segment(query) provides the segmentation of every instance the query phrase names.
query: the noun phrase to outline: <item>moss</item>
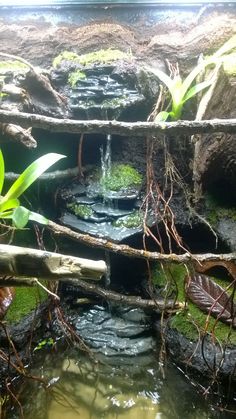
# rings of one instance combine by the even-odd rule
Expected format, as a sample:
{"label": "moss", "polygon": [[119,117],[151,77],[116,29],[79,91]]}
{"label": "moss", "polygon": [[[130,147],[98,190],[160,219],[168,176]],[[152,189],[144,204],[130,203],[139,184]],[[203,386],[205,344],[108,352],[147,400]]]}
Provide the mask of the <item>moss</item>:
{"label": "moss", "polygon": [[[236,332],[231,330],[229,326],[220,321],[216,321],[214,317],[210,316],[209,323],[206,331],[206,324],[208,315],[204,313],[194,304],[189,300],[186,309],[180,311],[174,316],[172,318],[170,322],[171,327],[176,329],[189,339],[196,340],[199,338],[199,333],[203,334],[206,333],[213,333],[219,341],[224,342],[228,341],[228,337],[230,336],[229,340],[232,344],[236,344]],[[153,270],[153,280],[155,284],[161,287],[166,287],[169,296],[177,286],[178,292],[177,300],[181,302],[185,303],[185,287],[184,280],[187,273],[184,265],[178,264],[170,264],[165,266],[163,271],[158,263]],[[217,283],[225,288],[230,284],[228,282],[221,279],[213,278]]]}
{"label": "moss", "polygon": [[219,202],[210,195],[207,195],[205,200],[207,211],[207,219],[213,227],[216,227],[220,219],[224,218],[228,218],[233,220],[236,221],[236,208],[232,207],[228,207]]}
{"label": "moss", "polygon": [[62,61],[72,61],[78,62],[79,56],[79,55],[73,52],[68,51],[64,51],[61,53],[56,57],[54,59],[52,64],[54,68],[56,68],[60,65]]}
{"label": "moss", "polygon": [[53,67],[58,67],[62,61],[70,61],[75,62],[83,66],[91,65],[96,63],[101,64],[105,64],[109,63],[113,61],[130,58],[130,54],[125,53],[119,50],[110,48],[108,49],[103,49],[93,52],[82,55],[79,55],[73,52],[65,51],[60,54],[54,58],[53,63]]}
{"label": "moss", "polygon": [[67,203],[67,208],[71,210],[77,216],[81,218],[86,219],[92,216],[93,214],[93,212],[92,208],[88,205],[72,203],[68,204]]}
{"label": "moss", "polygon": [[113,222],[113,225],[116,227],[136,228],[137,228],[142,225],[142,217],[139,211],[135,211],[134,213],[118,219]]}
{"label": "moss", "polygon": [[68,82],[71,87],[74,88],[76,87],[78,81],[86,78],[86,74],[82,71],[81,70],[77,70],[75,71],[70,73],[68,78]]}
{"label": "moss", "polygon": [[8,60],[6,61],[0,61],[0,73],[2,72],[13,71],[17,71],[28,70],[29,68],[27,65],[19,61],[15,60]]}
{"label": "moss", "polygon": [[114,191],[118,191],[132,187],[137,187],[141,186],[142,181],[142,177],[138,172],[138,171],[129,165],[121,164],[114,164],[111,169],[111,170],[110,174],[106,176],[106,178],[101,180],[103,187],[107,190]]}
{"label": "moss", "polygon": [[10,323],[16,323],[20,321],[24,316],[28,314],[36,308],[39,304],[47,299],[47,293],[40,287],[17,287],[15,297],[6,314],[4,320]]}

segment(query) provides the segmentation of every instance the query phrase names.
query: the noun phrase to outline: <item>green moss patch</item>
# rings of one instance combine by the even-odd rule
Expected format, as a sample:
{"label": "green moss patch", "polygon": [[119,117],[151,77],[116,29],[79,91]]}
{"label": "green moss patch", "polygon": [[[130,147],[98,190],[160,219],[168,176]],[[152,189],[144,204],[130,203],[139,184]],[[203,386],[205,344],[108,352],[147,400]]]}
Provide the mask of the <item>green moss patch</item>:
{"label": "green moss patch", "polygon": [[82,71],[81,70],[77,70],[77,71],[72,72],[69,74],[68,81],[69,85],[73,88],[75,88],[79,80],[82,80],[86,78],[86,74]]}
{"label": "green moss patch", "polygon": [[[190,301],[188,301],[186,308],[180,311],[175,315],[172,318],[170,322],[171,327],[176,329],[190,340],[197,340],[201,336],[202,336],[206,333],[211,333],[222,343],[226,342],[236,344],[236,333],[235,329],[231,329],[228,325],[216,320],[214,317],[210,316],[209,322],[207,325],[208,315],[204,313],[194,304]],[[186,267],[181,264],[171,264],[164,266],[163,270],[158,263],[153,270],[153,280],[155,285],[165,289],[165,295],[171,295],[172,291],[177,289],[177,300],[183,303],[186,301],[184,279],[187,274]],[[229,282],[221,279],[213,278],[220,285],[225,288],[229,285]]]}
{"label": "green moss patch", "polygon": [[110,174],[105,177],[105,179],[101,179],[102,185],[106,190],[114,191],[118,191],[132,187],[137,187],[141,186],[142,181],[142,177],[138,172],[138,171],[129,165],[121,164],[114,164],[111,169],[111,170]]}
{"label": "green moss patch", "polygon": [[48,295],[45,290],[40,287],[17,287],[15,297],[6,314],[4,320],[10,323],[17,323],[25,316],[35,309],[39,304],[46,300]]}
{"label": "green moss patch", "polygon": [[79,55],[73,52],[65,51],[60,54],[54,58],[53,63],[53,67],[58,67],[62,61],[69,61],[77,63],[83,66],[86,66],[96,64],[107,64],[114,61],[130,58],[130,55],[119,50],[110,48],[108,49],[103,49],[93,52],[81,55]]}
{"label": "green moss patch", "polygon": [[116,227],[136,228],[142,226],[143,219],[140,212],[139,211],[135,211],[134,213],[118,219],[113,222],[113,225]]}
{"label": "green moss patch", "polygon": [[88,205],[72,203],[68,204],[67,203],[67,208],[69,209],[77,216],[84,219],[87,219],[92,216],[94,212],[93,212],[92,208]]}
{"label": "green moss patch", "polygon": [[225,218],[232,219],[230,220],[236,221],[236,208],[234,207],[229,207],[219,202],[215,197],[214,199],[211,195],[207,195],[206,198],[207,218],[207,219],[213,227],[216,227],[220,219]]}
{"label": "green moss patch", "polygon": [[27,65],[19,61],[15,60],[7,60],[5,61],[0,61],[0,73],[2,72],[13,71],[17,71],[28,70],[29,68]]}

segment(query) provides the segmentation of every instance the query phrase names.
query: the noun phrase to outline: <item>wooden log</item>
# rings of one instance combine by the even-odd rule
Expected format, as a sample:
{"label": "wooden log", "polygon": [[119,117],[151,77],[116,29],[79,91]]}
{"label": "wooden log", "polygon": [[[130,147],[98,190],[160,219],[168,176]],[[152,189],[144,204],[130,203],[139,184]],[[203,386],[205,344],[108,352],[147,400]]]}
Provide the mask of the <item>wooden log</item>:
{"label": "wooden log", "polygon": [[59,225],[51,221],[50,220],[46,227],[50,229],[54,234],[66,237],[84,244],[85,245],[105,250],[129,257],[141,258],[154,261],[159,261],[163,263],[181,263],[186,264],[190,263],[197,269],[195,270],[201,269],[202,265],[207,262],[221,262],[222,266],[226,263],[233,262],[235,265],[236,261],[236,252],[224,254],[214,254],[210,253],[200,254],[196,254],[186,253],[178,255],[173,253],[171,254],[166,254],[157,252],[153,252],[141,249],[136,249],[124,244],[117,244],[105,239],[94,237],[71,230],[70,228]]}
{"label": "wooden log", "polygon": [[64,278],[70,277],[96,280],[100,280],[102,276],[106,273],[106,265],[104,261],[96,261],[74,257],[56,253],[34,249],[24,248],[22,247],[0,244],[0,270],[1,276],[9,276],[38,277],[36,278],[51,280],[49,279],[57,280],[63,277]]}
{"label": "wooden log", "polygon": [[132,123],[116,121],[105,121],[101,120],[83,121],[53,118],[35,114],[16,112],[0,110],[0,122],[7,123],[16,123],[24,127],[31,127],[38,128],[54,132],[77,133],[86,133],[90,134],[94,133],[107,134],[114,134],[122,136],[140,137],[153,136],[157,136],[161,134],[170,135],[191,135],[199,133],[225,132],[236,133],[236,119],[217,119],[197,121],[190,121],[162,122],[158,123],[150,122],[132,122]]}
{"label": "wooden log", "polygon": [[0,123],[0,131],[3,137],[0,138],[0,142],[6,142],[10,141],[22,144],[23,145],[28,148],[35,148],[37,147],[37,143],[33,136],[31,134],[31,128],[25,129],[18,125],[12,124],[10,124]]}

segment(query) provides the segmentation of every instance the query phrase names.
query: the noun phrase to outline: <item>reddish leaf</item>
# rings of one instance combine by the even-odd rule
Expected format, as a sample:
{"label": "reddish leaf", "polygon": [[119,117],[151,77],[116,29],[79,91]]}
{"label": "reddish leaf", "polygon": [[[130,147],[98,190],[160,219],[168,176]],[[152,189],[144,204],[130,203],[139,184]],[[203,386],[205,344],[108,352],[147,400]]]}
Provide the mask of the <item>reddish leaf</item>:
{"label": "reddish leaf", "polygon": [[229,323],[236,327],[236,307],[233,301],[231,296],[220,286],[213,281],[210,277],[205,275],[195,274],[194,276],[186,278],[187,284],[187,295],[191,301],[199,307],[203,311],[210,314],[215,317],[224,322]]}
{"label": "reddish leaf", "polygon": [[13,300],[15,295],[15,291],[13,287],[0,287],[0,319],[2,319],[6,313],[6,312]]}

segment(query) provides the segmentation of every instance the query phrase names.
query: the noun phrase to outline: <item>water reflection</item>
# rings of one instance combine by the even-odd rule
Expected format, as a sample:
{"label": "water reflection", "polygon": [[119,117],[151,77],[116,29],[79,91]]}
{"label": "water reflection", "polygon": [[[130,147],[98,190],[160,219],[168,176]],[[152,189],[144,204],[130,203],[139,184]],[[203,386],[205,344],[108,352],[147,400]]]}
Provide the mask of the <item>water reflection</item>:
{"label": "water reflection", "polygon": [[[95,362],[73,349],[69,349],[65,353],[49,354],[42,361],[43,366],[36,368],[31,372],[52,381],[46,392],[39,384],[34,383],[21,389],[25,400],[23,404],[25,419],[116,419],[176,419],[180,418],[191,419],[209,418],[216,417],[213,411],[197,393],[191,385],[177,369],[169,365],[166,371],[166,378],[163,379],[158,369],[158,364],[155,354],[151,355],[148,363],[134,356],[132,362],[125,360],[123,366],[121,357],[119,361],[120,365],[114,366],[114,358],[111,365],[108,359],[103,359],[99,362]],[[12,414],[9,418],[19,417]]]}

